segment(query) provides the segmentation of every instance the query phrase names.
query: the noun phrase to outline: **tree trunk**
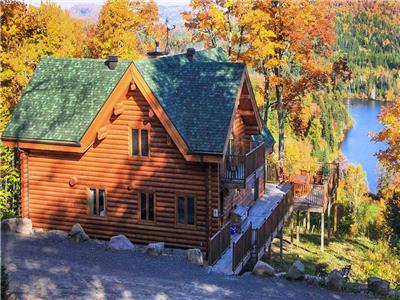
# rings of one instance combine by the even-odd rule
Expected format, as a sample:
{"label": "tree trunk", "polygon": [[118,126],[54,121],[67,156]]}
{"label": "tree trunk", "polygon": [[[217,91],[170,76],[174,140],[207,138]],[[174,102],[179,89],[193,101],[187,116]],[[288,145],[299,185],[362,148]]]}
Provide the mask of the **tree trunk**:
{"label": "tree trunk", "polygon": [[284,158],[284,109],[282,95],[283,86],[281,84],[277,84],[279,85],[276,85],[276,91],[277,107],[279,131],[279,139],[278,154],[279,160],[283,160]]}
{"label": "tree trunk", "polygon": [[268,114],[270,103],[270,97],[269,80],[269,76],[266,72],[264,75],[264,120],[267,127],[268,123]]}

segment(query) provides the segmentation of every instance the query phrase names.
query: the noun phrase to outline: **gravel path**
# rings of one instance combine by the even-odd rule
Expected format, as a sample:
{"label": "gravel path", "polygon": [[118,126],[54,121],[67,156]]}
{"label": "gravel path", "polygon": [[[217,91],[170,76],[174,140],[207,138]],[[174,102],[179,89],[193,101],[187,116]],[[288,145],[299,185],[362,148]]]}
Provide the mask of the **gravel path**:
{"label": "gravel path", "polygon": [[240,277],[234,276],[227,276],[211,273],[205,268],[189,264],[186,260],[182,251],[178,251],[158,257],[151,257],[139,251],[131,252],[116,252],[107,250],[107,244],[93,241],[77,244],[64,238],[61,234],[36,234],[32,237],[25,237],[2,234],[1,251],[2,262],[7,268],[9,274],[11,291],[23,299],[154,299],[158,300],[175,299],[319,299],[327,300],[332,299],[338,300],[345,299],[367,299],[361,295],[342,293],[334,293],[318,287],[308,285],[304,282],[292,282],[276,278],[270,279],[251,276]]}

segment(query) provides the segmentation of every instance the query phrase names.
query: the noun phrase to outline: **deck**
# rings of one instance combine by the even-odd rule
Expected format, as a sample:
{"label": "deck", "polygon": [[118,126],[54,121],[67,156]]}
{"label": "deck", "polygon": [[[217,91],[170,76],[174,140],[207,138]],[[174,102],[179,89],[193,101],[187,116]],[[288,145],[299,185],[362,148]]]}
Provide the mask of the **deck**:
{"label": "deck", "polygon": [[324,185],[312,185],[312,187],[310,193],[305,196],[301,197],[295,197],[294,200],[294,205],[293,209],[296,210],[315,212],[321,212],[321,211],[326,209],[326,201],[324,201],[325,197],[324,196]]}
{"label": "deck", "polygon": [[[227,275],[238,274],[250,257],[246,257],[244,262],[241,267],[234,271],[232,269],[233,252],[232,247],[233,243],[237,241],[251,224],[252,228],[256,229],[260,227],[266,219],[268,219],[289,190],[291,186],[289,183],[282,186],[268,183],[266,185],[266,194],[259,198],[254,205],[250,208],[248,217],[242,222],[242,232],[232,236],[230,246],[219,260],[211,267],[211,271],[214,272]],[[275,228],[274,231],[278,232]]]}

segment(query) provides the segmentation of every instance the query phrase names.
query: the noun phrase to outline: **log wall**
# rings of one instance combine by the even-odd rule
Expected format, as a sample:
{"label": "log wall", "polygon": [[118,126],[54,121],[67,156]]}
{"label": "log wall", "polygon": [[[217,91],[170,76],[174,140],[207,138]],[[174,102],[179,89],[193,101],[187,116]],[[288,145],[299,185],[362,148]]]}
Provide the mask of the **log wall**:
{"label": "log wall", "polygon": [[[124,108],[122,114],[111,118],[107,127],[107,134],[105,138],[97,142],[82,155],[37,151],[31,150],[29,154],[29,178],[30,206],[29,213],[35,227],[50,229],[69,230],[73,224],[79,222],[90,236],[106,238],[119,234],[124,234],[134,242],[145,243],[155,241],[163,241],[170,246],[195,247],[206,249],[208,236],[217,231],[220,225],[217,218],[212,217],[212,210],[219,206],[219,177],[217,164],[187,162],[172,141],[156,116],[151,113],[149,105],[139,91],[135,90],[122,99]],[[131,127],[148,126],[150,131],[150,157],[134,158],[129,155],[129,133]],[[175,216],[176,197],[179,194],[196,196],[196,226],[176,225]],[[157,221],[150,223],[141,221],[137,193],[142,190],[156,192],[155,216]],[[107,213],[105,217],[88,215],[88,188],[101,188],[106,190],[107,206]],[[22,157],[22,211],[24,216],[28,216],[27,199],[27,159]],[[78,182],[72,188],[69,183],[73,176]]]}

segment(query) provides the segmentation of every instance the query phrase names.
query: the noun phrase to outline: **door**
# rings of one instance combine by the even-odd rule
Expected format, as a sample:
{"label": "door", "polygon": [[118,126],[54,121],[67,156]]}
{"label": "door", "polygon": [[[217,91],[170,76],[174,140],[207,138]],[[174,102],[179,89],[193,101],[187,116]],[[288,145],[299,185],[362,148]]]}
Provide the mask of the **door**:
{"label": "door", "polygon": [[256,178],[255,181],[254,186],[255,184],[254,189],[254,201],[256,201],[259,197],[259,178]]}

